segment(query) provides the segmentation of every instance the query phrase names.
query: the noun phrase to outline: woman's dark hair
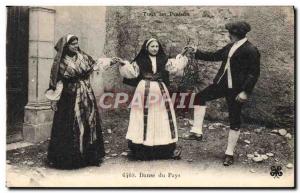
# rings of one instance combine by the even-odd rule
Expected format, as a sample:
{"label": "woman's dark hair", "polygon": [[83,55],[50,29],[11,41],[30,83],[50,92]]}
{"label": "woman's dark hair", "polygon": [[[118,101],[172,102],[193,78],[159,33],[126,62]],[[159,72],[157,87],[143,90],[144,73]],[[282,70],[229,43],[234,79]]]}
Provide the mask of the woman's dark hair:
{"label": "woman's dark hair", "polygon": [[76,36],[72,36],[68,41],[66,45],[68,45],[74,41],[75,40],[79,41],[78,40],[78,37]]}

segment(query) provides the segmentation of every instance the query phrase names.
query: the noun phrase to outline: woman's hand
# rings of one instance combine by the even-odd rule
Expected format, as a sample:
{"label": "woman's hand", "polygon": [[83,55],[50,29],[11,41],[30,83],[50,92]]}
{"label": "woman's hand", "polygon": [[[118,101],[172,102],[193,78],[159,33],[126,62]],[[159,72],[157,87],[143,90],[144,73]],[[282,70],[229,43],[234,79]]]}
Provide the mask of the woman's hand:
{"label": "woman's hand", "polygon": [[57,105],[57,101],[51,101],[51,108],[53,111],[57,111],[58,109]]}
{"label": "woman's hand", "polygon": [[241,92],[237,95],[236,100],[237,101],[241,103],[243,103],[247,101],[248,97],[246,92],[244,91]]}
{"label": "woman's hand", "polygon": [[184,47],[187,51],[187,53],[192,53],[192,54],[196,53],[197,49],[197,46],[193,45],[189,45],[185,47]]}
{"label": "woman's hand", "polygon": [[110,67],[111,66],[112,66],[116,64],[120,64],[121,66],[125,65],[125,60],[124,62],[121,58],[115,57],[113,57],[111,61]]}

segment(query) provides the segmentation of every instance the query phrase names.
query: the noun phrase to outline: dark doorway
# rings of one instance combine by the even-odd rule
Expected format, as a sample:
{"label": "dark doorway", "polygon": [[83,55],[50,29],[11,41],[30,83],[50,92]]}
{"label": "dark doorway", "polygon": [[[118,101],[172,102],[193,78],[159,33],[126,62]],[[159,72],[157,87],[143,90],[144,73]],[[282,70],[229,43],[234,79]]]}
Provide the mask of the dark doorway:
{"label": "dark doorway", "polygon": [[6,85],[7,93],[6,91],[7,99],[7,143],[18,141],[23,139],[22,134],[24,115],[24,108],[27,103],[28,97],[28,52],[29,30],[29,7],[23,7],[19,6],[17,7],[7,7],[7,25],[6,54],[7,76]]}

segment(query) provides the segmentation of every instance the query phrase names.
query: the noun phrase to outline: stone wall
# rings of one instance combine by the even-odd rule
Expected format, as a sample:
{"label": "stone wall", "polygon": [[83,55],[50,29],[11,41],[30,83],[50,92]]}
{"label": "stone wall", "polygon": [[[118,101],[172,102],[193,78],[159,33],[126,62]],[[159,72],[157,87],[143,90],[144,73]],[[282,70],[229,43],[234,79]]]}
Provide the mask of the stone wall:
{"label": "stone wall", "polygon": [[[257,46],[261,53],[261,76],[253,93],[250,102],[247,103],[243,114],[246,121],[252,123],[260,123],[271,126],[277,125],[282,126],[293,125],[294,93],[294,11],[292,7],[108,7],[106,10],[106,38],[104,50],[104,54],[109,57],[116,56],[130,60],[137,54],[144,40],[153,37],[157,37],[161,42],[167,54],[171,57],[176,56],[186,44],[194,44],[204,50],[216,50],[226,45],[229,41],[227,32],[224,27],[225,23],[236,20],[246,20],[251,24],[252,30],[248,35],[248,39]],[[187,74],[184,78],[173,77],[172,81],[174,90],[200,90],[207,86],[212,80],[220,66],[219,62],[208,62],[191,60],[189,68],[193,68],[192,70],[186,69]],[[226,105],[222,99],[209,103],[208,118],[216,120],[226,120],[228,115],[226,109]],[[123,89],[124,88],[116,68],[103,74],[104,80],[105,90]],[[190,77],[195,77],[192,79],[187,79]],[[186,87],[186,85],[191,85],[191,87]]]}

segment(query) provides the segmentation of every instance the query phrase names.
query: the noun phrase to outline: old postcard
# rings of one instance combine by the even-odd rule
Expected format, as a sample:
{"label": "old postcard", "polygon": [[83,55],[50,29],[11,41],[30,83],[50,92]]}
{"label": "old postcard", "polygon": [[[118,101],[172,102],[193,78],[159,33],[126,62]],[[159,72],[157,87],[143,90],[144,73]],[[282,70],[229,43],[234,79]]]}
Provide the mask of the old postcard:
{"label": "old postcard", "polygon": [[218,188],[222,187],[241,188],[295,188],[295,182],[295,51],[295,11],[293,6],[105,6],[60,6],[44,7],[7,6],[6,60],[7,130],[6,185],[11,188],[20,187],[139,187],[143,188],[154,187]]}

